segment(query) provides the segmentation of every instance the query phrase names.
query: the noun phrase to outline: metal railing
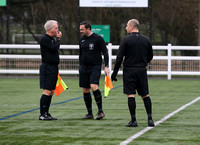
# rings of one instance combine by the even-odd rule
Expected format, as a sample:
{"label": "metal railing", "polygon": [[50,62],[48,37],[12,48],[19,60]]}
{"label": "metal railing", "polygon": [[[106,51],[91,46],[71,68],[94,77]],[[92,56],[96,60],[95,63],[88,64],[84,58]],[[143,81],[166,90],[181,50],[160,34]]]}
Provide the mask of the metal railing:
{"label": "metal railing", "polygon": [[[200,75],[200,56],[183,56],[179,55],[179,56],[172,54],[177,51],[181,52],[184,50],[195,51],[193,50],[200,51],[200,46],[173,46],[169,44],[168,46],[153,46],[154,53],[154,57],[148,68],[148,75],[166,75],[169,81],[172,77],[172,75]],[[0,74],[39,74],[39,68],[41,61],[41,55],[29,55],[7,54],[0,54]],[[60,55],[59,74],[79,74],[78,70],[79,66],[78,61],[78,54],[76,55]],[[9,45],[5,44],[0,44],[0,51],[7,50],[35,50],[40,49],[40,45],[21,45],[13,44]],[[112,55],[114,50],[115,51],[118,49],[119,45],[112,45],[110,42],[107,46],[109,54],[109,65],[112,72],[112,68],[113,69],[116,57],[116,55]],[[62,50],[78,50],[80,46],[76,45],[61,45],[60,48]],[[159,55],[162,54],[162,56],[157,56],[156,52],[160,51],[163,53],[158,53]],[[120,69],[118,74],[122,74],[122,69]],[[102,75],[104,72],[102,68]],[[103,69],[103,64],[102,67]]]}

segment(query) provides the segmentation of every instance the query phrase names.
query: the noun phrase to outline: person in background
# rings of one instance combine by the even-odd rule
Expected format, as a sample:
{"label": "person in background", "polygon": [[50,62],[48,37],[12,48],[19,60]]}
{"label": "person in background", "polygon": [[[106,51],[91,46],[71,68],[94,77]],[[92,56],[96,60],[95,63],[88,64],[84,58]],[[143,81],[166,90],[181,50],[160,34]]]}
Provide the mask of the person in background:
{"label": "person in background", "polygon": [[137,127],[138,125],[136,119],[136,103],[135,99],[136,95],[136,89],[138,93],[141,97],[142,97],[147,114],[148,118],[148,126],[153,127],[154,123],[152,117],[152,103],[149,94],[148,84],[147,73],[147,65],[153,58],[153,54],[152,45],[150,39],[143,35],[139,33],[139,24],[138,20],[134,19],[132,19],[128,21],[126,28],[128,35],[124,37],[120,45],[116,60],[115,67],[114,65],[114,70],[111,76],[112,81],[117,81],[116,77],[119,69],[124,58],[123,67],[123,76],[124,94],[127,94],[128,98],[128,105],[131,117],[131,121],[125,126],[130,127]]}
{"label": "person in background", "polygon": [[102,58],[101,54],[102,52],[104,56],[105,70],[104,68],[105,74],[105,75],[109,75],[108,56],[108,51],[104,40],[100,35],[96,34],[91,31],[91,25],[89,22],[85,21],[81,23],[80,24],[80,33],[82,36],[79,41],[79,65],[80,63],[79,72],[79,86],[83,88],[83,92],[84,100],[88,113],[81,119],[93,119],[92,104],[92,98],[90,93],[90,89],[93,92],[96,103],[98,107],[98,111],[96,119],[98,120],[102,119],[105,115],[102,108],[102,97],[101,93],[99,89],[99,82],[101,74]]}
{"label": "person in background", "polygon": [[55,89],[58,76],[58,72],[59,56],[60,40],[62,36],[62,34],[59,30],[57,21],[53,20],[49,20],[45,23],[44,27],[46,32],[42,37],[40,41],[40,48],[41,52],[42,62],[40,66],[40,88],[44,90],[43,91],[40,101],[40,111],[39,120],[57,120],[57,118],[52,117],[50,113],[49,114],[49,110],[52,98]]}

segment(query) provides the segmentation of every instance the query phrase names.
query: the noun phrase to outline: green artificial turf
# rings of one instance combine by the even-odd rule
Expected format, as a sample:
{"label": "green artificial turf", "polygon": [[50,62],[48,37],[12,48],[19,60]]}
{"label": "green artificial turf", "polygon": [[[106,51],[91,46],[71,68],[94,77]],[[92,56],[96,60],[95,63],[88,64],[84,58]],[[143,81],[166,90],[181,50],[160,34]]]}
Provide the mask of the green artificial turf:
{"label": "green artificial turf", "polygon": [[[130,121],[130,118],[127,102],[127,96],[123,94],[122,79],[118,79],[118,82],[113,82],[114,89],[112,90],[107,98],[103,98],[103,107],[106,117],[101,120],[82,120],[81,118],[86,114],[86,110],[82,96],[82,89],[78,87],[78,78],[63,78],[69,88],[67,91],[62,92],[58,97],[54,96],[52,102],[50,109],[52,116],[57,117],[57,121],[38,121],[39,111],[39,103],[42,92],[39,88],[39,80],[36,78],[0,78],[0,144],[5,145],[9,144],[12,145],[41,145],[49,145],[53,144],[58,145],[116,145],[137,133],[147,127],[147,118],[142,99],[138,95],[136,98],[136,102],[137,106],[136,111],[136,115],[138,124],[138,128],[128,128],[124,126]],[[186,108],[131,142],[130,145],[197,145],[200,141],[199,135],[200,117],[199,113],[200,101],[199,101]],[[200,96],[199,84],[200,84],[199,80],[194,80],[174,79],[169,81],[160,79],[149,79],[149,86],[150,94],[153,105],[153,118],[155,122],[161,119],[170,113]],[[95,116],[97,112],[97,107],[93,98],[93,112]],[[104,79],[102,79],[100,85],[101,92],[104,88]]]}

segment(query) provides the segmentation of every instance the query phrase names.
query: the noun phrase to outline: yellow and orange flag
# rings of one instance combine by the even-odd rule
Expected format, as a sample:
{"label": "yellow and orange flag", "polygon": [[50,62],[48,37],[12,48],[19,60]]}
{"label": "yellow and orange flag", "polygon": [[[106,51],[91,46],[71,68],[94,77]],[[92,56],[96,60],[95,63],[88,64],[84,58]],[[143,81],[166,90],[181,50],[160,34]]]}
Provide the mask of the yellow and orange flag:
{"label": "yellow and orange flag", "polygon": [[58,79],[56,84],[55,93],[56,97],[57,96],[62,92],[67,89],[68,89],[67,85],[65,83],[62,79],[58,73]]}
{"label": "yellow and orange flag", "polygon": [[105,76],[105,82],[104,95],[106,98],[108,96],[109,92],[113,87],[111,80],[109,75],[107,76]]}

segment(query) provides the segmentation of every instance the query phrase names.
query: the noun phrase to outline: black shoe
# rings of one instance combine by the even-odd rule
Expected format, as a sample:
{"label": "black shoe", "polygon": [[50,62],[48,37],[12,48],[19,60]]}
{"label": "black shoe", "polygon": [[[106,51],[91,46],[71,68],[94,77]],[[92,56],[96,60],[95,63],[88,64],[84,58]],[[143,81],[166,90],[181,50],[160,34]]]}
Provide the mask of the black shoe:
{"label": "black shoe", "polygon": [[83,119],[94,119],[93,115],[87,114],[83,117],[81,118]]}
{"label": "black shoe", "polygon": [[105,117],[105,114],[103,112],[99,112],[97,115],[96,120],[100,120]]}
{"label": "black shoe", "polygon": [[39,115],[39,120],[53,120],[51,117],[46,114],[42,114],[44,115]]}
{"label": "black shoe", "polygon": [[53,120],[59,120],[57,119],[58,118],[52,117],[50,113],[48,113],[47,116]]}
{"label": "black shoe", "polygon": [[154,120],[148,120],[148,126],[150,127],[154,127],[155,125],[153,121]]}
{"label": "black shoe", "polygon": [[138,125],[137,126],[137,121],[131,121],[125,126],[128,127],[137,127]]}

